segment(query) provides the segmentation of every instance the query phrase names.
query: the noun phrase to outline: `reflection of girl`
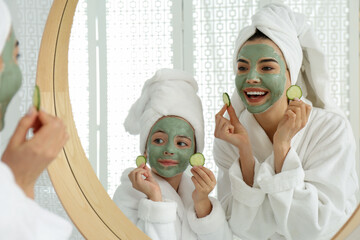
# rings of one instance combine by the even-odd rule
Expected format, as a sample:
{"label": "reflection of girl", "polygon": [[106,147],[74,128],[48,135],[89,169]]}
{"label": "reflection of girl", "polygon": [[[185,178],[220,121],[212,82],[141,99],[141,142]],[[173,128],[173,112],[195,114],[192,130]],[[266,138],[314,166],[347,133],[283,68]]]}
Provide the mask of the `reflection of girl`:
{"label": "reflection of girl", "polygon": [[216,183],[213,173],[205,167],[192,167],[193,178],[184,173],[189,164],[190,156],[197,151],[201,152],[204,145],[204,127],[201,102],[197,94],[197,84],[193,77],[179,70],[162,69],[157,71],[154,77],[146,81],[140,97],[132,107],[125,122],[125,128],[132,134],[140,134],[140,148],[148,160],[151,170],[144,164],[135,169],[127,169],[123,174],[120,185],[114,195],[114,201],[129,219],[134,223],[152,239],[231,239],[231,233],[228,227],[223,210],[219,202],[213,198],[209,198],[208,194],[212,191]]}
{"label": "reflection of girl", "polygon": [[[47,166],[57,155],[67,140],[67,134],[64,125],[61,120],[42,111],[38,111],[32,106],[27,113],[20,121],[5,150],[0,162],[0,239],[67,239],[71,233],[71,225],[66,221],[42,208],[33,200],[34,196],[34,186],[37,179]],[[7,107],[9,103],[20,87],[22,79],[21,72],[17,62],[18,44],[14,32],[11,27],[11,21],[10,14],[3,0],[0,0],[0,130],[4,129],[4,118]],[[31,139],[27,139],[26,136],[30,128],[34,128],[34,134]]]}
{"label": "reflection of girl", "polygon": [[[232,106],[228,107],[224,106],[216,116],[216,123],[214,149],[214,157],[219,167],[218,186],[218,195],[226,211],[230,226],[235,234],[244,239],[330,239],[352,212],[356,205],[355,194],[358,188],[355,166],[355,146],[351,128],[348,121],[329,99],[329,92],[326,87],[327,79],[324,57],[311,29],[307,24],[303,15],[293,13],[283,5],[274,4],[266,6],[253,16],[253,24],[240,32],[236,44],[234,64],[236,89],[232,97]],[[290,84],[296,84],[302,87],[305,99],[288,102],[285,93]],[[227,110],[229,120],[223,116]]]}

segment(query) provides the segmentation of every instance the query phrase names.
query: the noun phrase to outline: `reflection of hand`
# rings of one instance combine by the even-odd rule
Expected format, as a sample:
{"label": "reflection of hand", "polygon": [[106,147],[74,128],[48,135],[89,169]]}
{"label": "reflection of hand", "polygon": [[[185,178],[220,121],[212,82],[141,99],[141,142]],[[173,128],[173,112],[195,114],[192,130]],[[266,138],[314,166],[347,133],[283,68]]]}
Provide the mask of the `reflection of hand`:
{"label": "reflection of hand", "polygon": [[195,190],[193,192],[192,196],[196,213],[199,218],[207,216],[211,212],[212,206],[212,205],[208,197],[210,193],[214,188],[216,184],[216,179],[212,171],[202,166],[196,166],[191,169],[192,174],[193,174],[192,178],[191,178],[195,186]]}
{"label": "reflection of hand", "polygon": [[139,166],[139,167],[130,172],[128,176],[129,178],[132,183],[133,188],[134,188],[139,191],[144,193],[148,198],[149,199],[153,201],[162,201],[162,199],[161,190],[159,185],[153,177],[150,169],[143,163]]}
{"label": "reflection of hand", "polygon": [[[215,118],[216,124],[214,133],[215,137],[223,140],[228,142],[241,149],[244,145],[248,145],[249,143],[248,133],[247,132],[240,122],[237,117],[234,109],[231,104],[228,108],[225,104],[222,109],[216,114]],[[223,115],[227,109],[230,119],[230,120],[226,119]]]}
{"label": "reflection of hand", "polygon": [[292,139],[306,124],[308,120],[311,110],[311,106],[298,99],[294,101],[290,101],[287,109],[283,117],[280,121],[277,128],[273,138],[274,151],[275,161],[275,171],[276,173],[280,172],[286,155],[290,148],[290,144]]}
{"label": "reflection of hand", "polygon": [[[36,181],[39,176],[52,160],[55,159],[58,154],[68,139],[68,135],[65,126],[61,120],[42,111],[37,112],[33,106],[27,115],[21,119],[3,155],[2,159],[11,169],[18,185],[23,189],[27,196],[33,198],[34,196],[34,186]],[[34,135],[31,139],[27,140],[26,135],[30,128],[34,128]]]}

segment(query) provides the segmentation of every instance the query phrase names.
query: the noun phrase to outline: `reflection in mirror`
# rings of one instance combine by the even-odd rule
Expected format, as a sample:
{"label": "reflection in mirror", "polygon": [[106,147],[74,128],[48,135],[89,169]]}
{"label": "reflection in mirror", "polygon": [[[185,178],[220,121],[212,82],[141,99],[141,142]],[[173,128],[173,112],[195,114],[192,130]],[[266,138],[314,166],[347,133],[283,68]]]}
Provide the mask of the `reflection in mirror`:
{"label": "reflection in mirror", "polygon": [[[159,68],[170,67],[182,68],[193,73],[199,84],[199,94],[203,102],[205,122],[205,148],[206,166],[217,174],[217,170],[212,157],[214,122],[214,115],[222,106],[221,93],[234,91],[234,76],[232,68],[232,50],[239,30],[250,23],[250,17],[255,13],[259,1],[194,1],[190,3],[184,0],[184,7],[174,1],[125,1],[115,0],[104,3],[95,3],[91,1],[79,0],[71,35],[69,54],[69,76],[70,94],[75,121],[83,147],[91,163],[101,182],[111,197],[120,183],[120,177],[124,169],[135,165],[135,158],[140,154],[138,138],[126,133],[123,127],[124,120],[131,105],[140,94],[140,90],[144,82]],[[295,3],[284,1],[293,10],[307,15],[322,43],[323,48],[328,58],[327,64],[330,72],[330,86],[331,94],[335,101],[352,121],[351,116],[359,114],[350,114],[350,98],[349,93],[351,84],[348,70],[350,65],[349,56],[349,9],[347,1],[329,1],[299,1]],[[358,133],[354,132],[357,140]]]}

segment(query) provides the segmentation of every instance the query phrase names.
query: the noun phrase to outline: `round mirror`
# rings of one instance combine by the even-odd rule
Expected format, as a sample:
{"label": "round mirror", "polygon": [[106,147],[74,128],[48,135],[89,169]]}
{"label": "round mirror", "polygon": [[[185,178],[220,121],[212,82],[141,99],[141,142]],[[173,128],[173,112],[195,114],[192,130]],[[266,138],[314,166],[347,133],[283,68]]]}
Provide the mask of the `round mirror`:
{"label": "round mirror", "polygon": [[[212,154],[212,123],[215,113],[221,105],[221,93],[225,91],[232,92],[231,52],[238,29],[249,23],[249,18],[256,9],[255,3],[243,8],[229,5],[227,10],[216,9],[212,6],[208,8],[185,1],[183,6],[175,1],[129,1],[125,2],[117,1],[106,2],[100,1],[80,1],[77,8],[77,1],[54,0],[44,33],[39,59],[37,82],[42,90],[42,107],[64,119],[69,129],[70,139],[59,158],[48,169],[55,188],[65,208],[75,224],[86,238],[105,239],[149,239],[124,216],[111,199],[113,193],[119,184],[122,170],[130,166],[134,166],[135,157],[139,155],[138,139],[124,132],[122,125],[130,106],[139,95],[142,84],[159,68],[164,67],[182,68],[194,73],[199,83],[205,110],[204,114],[208,132],[205,153],[208,159]],[[345,226],[337,236],[340,239],[349,234],[357,226],[356,217],[352,217],[352,223]],[[211,24],[200,19],[210,17],[221,20],[224,15],[231,17],[233,22],[219,22]],[[343,100],[340,89],[339,105],[346,110],[348,101]],[[194,11],[191,15],[192,19],[183,19],[181,11]],[[211,159],[208,168],[216,168]],[[325,34],[319,35],[328,40]]]}

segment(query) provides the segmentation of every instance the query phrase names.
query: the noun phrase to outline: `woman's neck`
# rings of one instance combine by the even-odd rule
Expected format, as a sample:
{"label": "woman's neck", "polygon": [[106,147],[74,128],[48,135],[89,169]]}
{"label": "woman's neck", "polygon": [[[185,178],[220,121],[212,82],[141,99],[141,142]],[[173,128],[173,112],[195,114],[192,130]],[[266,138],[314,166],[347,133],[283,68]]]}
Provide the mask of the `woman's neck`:
{"label": "woman's neck", "polygon": [[264,130],[269,138],[272,143],[273,141],[273,137],[277,129],[279,123],[283,117],[287,108],[287,99],[282,98],[271,107],[263,113],[253,114],[255,118],[260,125]]}

